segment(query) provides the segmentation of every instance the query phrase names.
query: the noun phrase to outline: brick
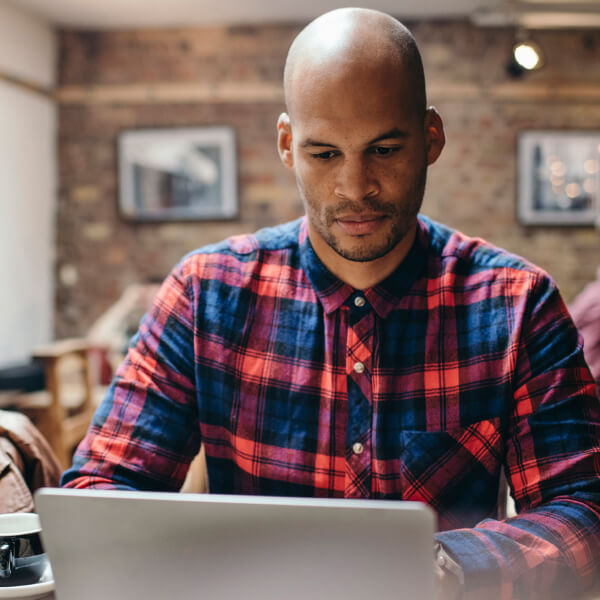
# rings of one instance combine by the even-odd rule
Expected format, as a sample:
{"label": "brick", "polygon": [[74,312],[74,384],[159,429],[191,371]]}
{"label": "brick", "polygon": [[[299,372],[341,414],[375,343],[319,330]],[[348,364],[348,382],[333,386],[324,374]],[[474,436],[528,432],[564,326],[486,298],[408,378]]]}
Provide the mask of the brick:
{"label": "brick", "polygon": [[[284,106],[280,100],[247,101],[241,102],[155,102],[59,103],[59,199],[57,209],[57,275],[62,264],[73,265],[79,281],[69,288],[57,278],[56,303],[56,335],[81,335],[120,294],[128,283],[163,278],[186,252],[224,238],[297,217],[303,212],[293,175],[282,166],[277,153],[275,123]],[[600,262],[600,236],[594,228],[576,227],[563,228],[525,227],[516,220],[517,138],[522,129],[600,130],[600,103],[597,98],[554,99],[546,95],[536,100],[534,86],[597,86],[600,79],[600,31],[537,31],[532,34],[546,54],[546,68],[514,82],[504,70],[515,32],[508,28],[479,29],[466,22],[432,22],[409,23],[421,48],[432,102],[437,106],[445,122],[448,143],[439,161],[430,168],[423,212],[469,234],[484,237],[541,265],[555,278],[568,301],[593,277]],[[300,24],[102,32],[69,30],[60,33],[60,86],[78,86],[192,84],[198,83],[248,86],[254,82],[280,84],[286,50]],[[118,136],[127,129],[217,125],[232,126],[237,134],[240,209],[237,220],[149,224],[125,221],[118,215]]]}

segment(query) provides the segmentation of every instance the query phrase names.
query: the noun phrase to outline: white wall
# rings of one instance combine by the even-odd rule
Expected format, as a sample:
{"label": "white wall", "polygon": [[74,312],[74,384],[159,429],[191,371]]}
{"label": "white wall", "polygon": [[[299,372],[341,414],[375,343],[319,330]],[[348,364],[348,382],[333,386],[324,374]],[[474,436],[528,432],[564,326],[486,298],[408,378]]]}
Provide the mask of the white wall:
{"label": "white wall", "polygon": [[[52,99],[0,78],[0,366],[27,360],[33,347],[52,339],[54,299],[54,235],[57,183],[56,150],[57,117],[55,104]],[[56,43],[51,27],[0,0],[0,75],[15,77],[29,83],[48,88],[55,83],[54,67],[56,52]]]}
{"label": "white wall", "polygon": [[33,82],[44,87],[51,87],[55,84],[56,74],[56,43],[54,31],[50,26],[39,19],[18,8],[18,1],[13,5],[4,0],[0,0],[0,72]]}

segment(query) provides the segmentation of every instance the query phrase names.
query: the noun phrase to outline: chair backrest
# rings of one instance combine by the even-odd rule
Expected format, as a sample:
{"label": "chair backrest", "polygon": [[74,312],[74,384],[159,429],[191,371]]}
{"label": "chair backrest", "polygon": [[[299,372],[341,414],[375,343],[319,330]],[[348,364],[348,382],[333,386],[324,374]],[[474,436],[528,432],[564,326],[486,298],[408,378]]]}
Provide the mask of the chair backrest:
{"label": "chair backrest", "polygon": [[73,449],[83,439],[95,410],[95,389],[92,348],[88,341],[81,339],[65,339],[34,349],[33,358],[43,364],[45,374],[46,390],[21,395],[16,406],[30,418],[46,438],[64,469],[70,465]]}

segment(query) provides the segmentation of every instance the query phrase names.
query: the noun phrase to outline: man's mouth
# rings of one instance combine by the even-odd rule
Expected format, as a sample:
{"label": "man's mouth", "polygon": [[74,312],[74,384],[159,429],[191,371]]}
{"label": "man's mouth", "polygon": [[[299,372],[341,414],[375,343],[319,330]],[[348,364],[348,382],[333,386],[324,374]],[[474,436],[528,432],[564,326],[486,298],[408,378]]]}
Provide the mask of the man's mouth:
{"label": "man's mouth", "polygon": [[381,225],[386,216],[383,214],[363,214],[359,215],[345,215],[336,218],[336,222],[347,234],[356,236],[363,235],[367,235],[375,232]]}

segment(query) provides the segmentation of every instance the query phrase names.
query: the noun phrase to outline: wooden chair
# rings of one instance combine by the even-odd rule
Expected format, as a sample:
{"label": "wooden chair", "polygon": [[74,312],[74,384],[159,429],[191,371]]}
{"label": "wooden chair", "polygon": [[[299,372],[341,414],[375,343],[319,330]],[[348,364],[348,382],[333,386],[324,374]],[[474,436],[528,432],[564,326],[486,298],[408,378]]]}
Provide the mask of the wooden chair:
{"label": "wooden chair", "polygon": [[97,404],[106,388],[98,385],[95,364],[95,348],[85,339],[72,338],[62,340],[34,349],[33,358],[42,362],[45,374],[46,390],[20,394],[14,406],[29,417],[49,442],[63,468],[70,466],[74,449],[85,435]]}

